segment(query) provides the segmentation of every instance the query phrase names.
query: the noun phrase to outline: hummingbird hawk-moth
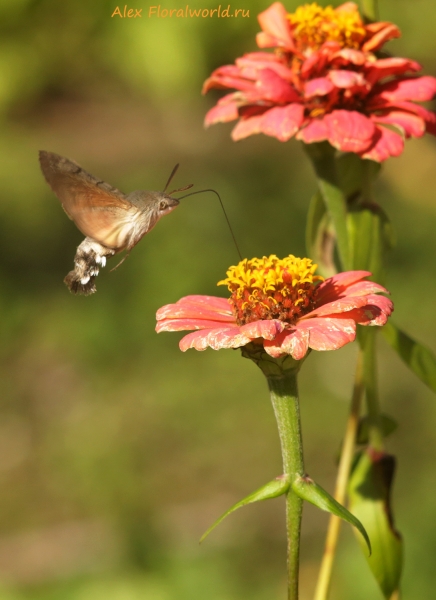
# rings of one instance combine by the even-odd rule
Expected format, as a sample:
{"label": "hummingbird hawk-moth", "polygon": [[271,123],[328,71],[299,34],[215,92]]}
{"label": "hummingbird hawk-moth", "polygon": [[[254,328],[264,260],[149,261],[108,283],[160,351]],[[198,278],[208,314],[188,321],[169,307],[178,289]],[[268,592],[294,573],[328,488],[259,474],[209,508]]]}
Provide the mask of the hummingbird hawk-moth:
{"label": "hummingbird hawk-moth", "polygon": [[178,167],[174,169],[163,192],[138,190],[126,195],[116,188],[86,172],[76,163],[55,153],[40,151],[39,158],[42,171],[47,182],[60,201],[68,217],[73,220],[80,231],[86,236],[77,249],[74,260],[74,269],[67,274],[64,280],[71,293],[88,295],[96,292],[95,279],[99,272],[100,267],[104,267],[107,259],[126,249],[125,259],[133,248],[156,224],[161,218],[174,210],[179,205],[179,199],[173,198],[170,194],[188,189],[192,184],[166,194],[165,192]]}

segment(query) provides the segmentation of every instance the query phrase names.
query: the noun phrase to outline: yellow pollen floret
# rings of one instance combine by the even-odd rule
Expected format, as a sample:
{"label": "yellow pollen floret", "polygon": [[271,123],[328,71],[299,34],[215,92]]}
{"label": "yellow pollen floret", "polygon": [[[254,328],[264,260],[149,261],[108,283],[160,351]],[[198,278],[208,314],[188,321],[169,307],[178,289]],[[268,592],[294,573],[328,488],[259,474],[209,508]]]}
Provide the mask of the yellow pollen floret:
{"label": "yellow pollen floret", "polygon": [[364,40],[366,33],[364,25],[356,5],[350,4],[345,8],[334,9],[331,5],[324,8],[315,3],[300,6],[294,13],[288,15],[288,19],[293,27],[293,34],[302,49],[310,48],[317,49],[325,42],[330,41],[338,42],[342,47],[359,48]]}
{"label": "yellow pollen floret", "polygon": [[235,266],[230,267],[227,273],[227,278],[221,281],[216,285],[227,285],[229,290],[236,293],[237,298],[242,298],[245,290],[250,292],[249,301],[255,300],[258,294],[258,290],[264,294],[279,291],[283,296],[287,296],[291,293],[301,294],[297,287],[305,283],[311,284],[324,279],[320,276],[314,275],[317,265],[312,263],[311,259],[305,258],[298,258],[292,255],[280,260],[275,254],[268,257],[245,259]]}

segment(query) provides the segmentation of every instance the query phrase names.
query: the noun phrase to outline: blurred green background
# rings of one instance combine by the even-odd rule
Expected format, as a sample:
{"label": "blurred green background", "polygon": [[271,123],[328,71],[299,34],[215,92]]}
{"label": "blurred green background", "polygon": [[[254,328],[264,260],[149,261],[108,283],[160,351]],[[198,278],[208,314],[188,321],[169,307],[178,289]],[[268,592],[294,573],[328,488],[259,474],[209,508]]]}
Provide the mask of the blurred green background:
{"label": "blurred green background", "polygon": [[[79,0],[0,0],[0,170],[1,252],[0,600],[204,600],[268,599],[285,597],[284,503],[280,499],[244,509],[231,517],[200,547],[197,540],[213,520],[230,505],[280,473],[279,443],[263,375],[237,351],[182,354],[178,349],[179,333],[155,335],[155,309],[188,294],[225,294],[214,285],[238,259],[217,200],[211,195],[190,197],[146,237],[118,271],[104,270],[98,279],[98,293],[90,297],[72,297],[62,283],[82,236],[67,218],[40,173],[36,152],[42,148],[75,159],[86,169],[123,190],[162,189],[174,163],[182,163],[172,187],[195,183],[195,190],[211,186],[221,193],[244,256],[304,254],[304,226],[308,200],[316,187],[313,173],[299,144],[258,136],[236,144],[230,140],[230,124],[203,130],[203,116],[220,94],[200,95],[201,84],[213,69],[255,49],[256,17],[270,2],[234,2],[230,7],[250,9],[250,18],[218,19],[147,18],[148,3],[128,5],[143,9],[143,19],[110,18],[116,2]],[[434,397],[381,342],[380,382],[384,409],[398,420],[399,428],[387,443],[400,462],[393,495],[397,524],[406,539],[404,599],[433,598],[435,581],[436,405]],[[399,242],[391,255],[388,285],[396,305],[395,322],[436,351],[435,199],[436,140],[428,138],[408,142],[404,155],[385,164],[377,188],[378,199],[393,220]],[[356,348],[351,345],[337,352],[310,355],[301,375],[302,414],[307,472],[332,492],[336,457],[343,430],[352,383]],[[383,0],[380,18],[398,23],[404,36],[390,43],[389,51],[422,61],[428,74],[436,75],[435,8],[433,0]],[[381,598],[349,527],[343,527],[332,592],[334,600],[376,600]],[[312,598],[328,517],[309,507],[305,509],[302,546],[302,600]],[[216,0],[190,0],[191,8],[216,8]],[[182,8],[186,5],[169,0],[162,8]]]}

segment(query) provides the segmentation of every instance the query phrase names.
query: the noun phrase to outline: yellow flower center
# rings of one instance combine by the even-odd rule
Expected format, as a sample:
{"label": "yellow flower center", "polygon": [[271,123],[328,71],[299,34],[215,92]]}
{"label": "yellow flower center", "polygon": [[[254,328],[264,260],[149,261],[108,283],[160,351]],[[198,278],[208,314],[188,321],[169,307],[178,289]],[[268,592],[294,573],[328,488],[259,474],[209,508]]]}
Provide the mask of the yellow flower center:
{"label": "yellow flower center", "polygon": [[350,3],[345,9],[335,10],[332,6],[322,7],[315,3],[299,6],[295,13],[289,14],[288,18],[293,28],[294,36],[302,51],[307,48],[318,49],[324,42],[333,41],[338,42],[342,47],[359,48],[366,35],[364,25],[356,5]]}
{"label": "yellow flower center", "polygon": [[304,314],[313,309],[317,293],[317,285],[324,277],[314,275],[317,265],[307,258],[298,258],[292,255],[281,260],[273,254],[268,257],[245,259],[235,266],[231,266],[227,272],[227,278],[221,281],[216,285],[227,285],[231,295],[230,302],[232,303],[236,320],[239,325],[262,319],[278,319],[293,324]]}

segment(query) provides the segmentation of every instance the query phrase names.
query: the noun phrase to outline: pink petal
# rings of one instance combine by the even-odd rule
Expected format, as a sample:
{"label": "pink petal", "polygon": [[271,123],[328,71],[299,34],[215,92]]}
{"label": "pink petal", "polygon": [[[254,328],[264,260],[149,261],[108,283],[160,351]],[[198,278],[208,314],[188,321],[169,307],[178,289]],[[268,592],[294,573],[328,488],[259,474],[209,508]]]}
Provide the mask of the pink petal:
{"label": "pink petal", "polygon": [[300,329],[297,327],[294,331],[285,337],[282,344],[282,349],[285,353],[289,354],[296,360],[301,360],[307,353],[309,349],[309,331],[304,329]]}
{"label": "pink petal", "polygon": [[261,132],[261,125],[264,114],[252,117],[241,119],[232,131],[231,137],[234,141],[238,141],[247,137],[251,135],[257,134]]}
{"label": "pink petal", "polygon": [[275,2],[266,10],[258,15],[258,20],[263,32],[258,34],[256,39],[259,47],[273,47],[278,46],[283,47],[292,51],[295,49],[294,43],[291,35],[289,22],[287,18],[287,12],[284,6],[279,2]]}
{"label": "pink petal", "polygon": [[240,331],[245,335],[251,339],[262,338],[269,340],[273,340],[285,327],[285,323],[276,319],[272,320],[262,320],[256,321],[240,326]]}
{"label": "pink petal", "polygon": [[377,22],[366,25],[366,31],[374,33],[369,40],[363,44],[362,49],[365,52],[377,50],[386,42],[391,39],[400,37],[401,33],[397,26],[388,22]]}
{"label": "pink petal", "polygon": [[420,137],[424,134],[426,129],[424,120],[416,115],[403,111],[395,110],[391,110],[381,115],[371,115],[372,120],[376,123],[389,124],[401,129],[399,130],[407,136],[405,137]]}
{"label": "pink petal", "polygon": [[224,89],[229,88],[233,88],[240,91],[248,91],[254,89],[254,82],[243,77],[242,77],[240,69],[234,65],[227,65],[216,69],[208,79],[204,82],[202,91],[203,95],[213,88]]}
{"label": "pink petal", "polygon": [[354,152],[359,153],[368,149],[374,141],[374,137],[376,133],[376,127],[369,118],[359,112],[346,110],[336,110],[331,113],[326,115],[324,119],[329,131],[329,135],[328,139],[332,146],[344,152]]}
{"label": "pink petal", "polygon": [[272,357],[277,358],[285,354],[289,354],[296,360],[301,360],[307,353],[309,346],[309,335],[308,331],[295,329],[290,332],[286,330],[281,333],[272,341],[264,341],[264,349]]}
{"label": "pink petal", "polygon": [[405,78],[401,80],[395,80],[381,85],[374,88],[375,96],[391,102],[412,101],[427,101],[432,99],[436,93],[436,78],[428,76],[413,78]]}
{"label": "pink petal", "polygon": [[227,348],[237,348],[245,345],[251,341],[248,337],[242,334],[239,327],[223,327],[219,328],[193,332],[182,338],[179,344],[180,349],[183,351],[193,348],[200,351],[210,347],[215,350]]}
{"label": "pink petal", "polygon": [[365,296],[345,296],[347,297],[338,298],[330,302],[321,305],[316,308],[302,317],[299,322],[305,320],[309,320],[315,317],[319,317],[327,315],[334,315],[348,312],[356,308],[359,308],[368,304],[367,297]]}
{"label": "pink petal", "polygon": [[326,317],[322,317],[298,322],[296,328],[309,331],[309,347],[315,350],[324,351],[337,349],[355,340],[356,325],[354,320],[344,317],[345,318],[336,317],[332,318]]}
{"label": "pink petal", "polygon": [[320,51],[315,51],[307,57],[304,61],[301,66],[300,74],[302,79],[307,79],[313,74],[322,72],[327,61],[329,57],[327,54]]}
{"label": "pink petal", "polygon": [[230,304],[228,298],[200,295],[190,295],[181,298],[177,303],[166,305],[157,311],[157,319],[176,316],[180,314],[187,316],[182,313],[175,313],[172,311],[178,311],[181,306],[185,309],[189,311],[193,309],[195,310],[204,309],[212,311],[218,319],[222,315],[228,318],[233,318]]}
{"label": "pink petal", "polygon": [[265,134],[274,137],[283,142],[289,140],[299,129],[304,119],[304,107],[300,104],[291,104],[284,107],[275,107],[267,111],[263,116],[261,122],[261,131]]}
{"label": "pink petal", "polygon": [[365,79],[362,74],[354,71],[348,71],[344,69],[334,69],[329,72],[329,78],[335,87],[342,88],[350,88],[358,86],[363,87],[366,83]]}
{"label": "pink petal", "polygon": [[326,95],[331,92],[334,88],[333,83],[326,77],[321,77],[312,79],[306,82],[304,88],[304,95],[306,98],[310,98],[314,96],[322,96]]}
{"label": "pink petal", "polygon": [[383,296],[374,296],[369,299],[367,306],[356,309],[349,313],[355,322],[361,325],[368,326],[382,326],[386,323],[389,316],[393,310],[393,304],[391,300]]}
{"label": "pink petal", "polygon": [[276,55],[262,52],[255,53],[250,53],[236,59],[236,64],[239,69],[242,76],[248,79],[256,80],[259,70],[267,68],[277,73],[280,77],[286,81],[293,81],[293,74],[291,69],[284,64],[282,59]]}
{"label": "pink petal", "polygon": [[389,293],[388,290],[381,285],[371,281],[359,281],[358,282],[348,286],[344,291],[344,295],[347,297],[358,295],[364,295],[380,293]]}
{"label": "pink petal", "polygon": [[421,70],[421,65],[415,61],[408,59],[396,57],[392,57],[388,58],[380,59],[368,64],[365,78],[370,84],[374,84],[381,79],[393,75],[399,75],[409,71],[417,71]]}
{"label": "pink petal", "polygon": [[375,144],[368,150],[361,154],[362,158],[373,160],[377,162],[382,162],[391,157],[399,156],[402,152],[404,148],[404,141],[401,136],[384,127],[377,126],[377,134]]}
{"label": "pink petal", "polygon": [[298,133],[296,137],[297,139],[302,141],[305,143],[312,143],[322,141],[328,139],[329,131],[326,123],[324,118],[314,118],[302,129]]}
{"label": "pink petal", "polygon": [[348,287],[359,282],[366,277],[370,276],[371,272],[360,270],[356,270],[354,271],[348,271],[337,274],[327,279],[318,286],[318,293],[317,304],[320,305],[330,302],[340,297],[345,294]]}
{"label": "pink petal", "polygon": [[222,105],[218,104],[207,112],[204,123],[206,127],[214,124],[220,122],[228,122],[236,119],[239,117],[238,108],[236,104],[232,104],[228,103]]}
{"label": "pink petal", "polygon": [[158,321],[155,330],[159,333],[163,331],[175,331],[208,329],[207,330],[218,328],[228,324],[235,325],[234,320],[226,322],[226,320],[194,318],[182,318],[166,319]]}
{"label": "pink petal", "polygon": [[349,63],[360,66],[364,64],[368,56],[365,53],[355,49],[349,48],[343,48],[337,52],[331,59],[335,60],[340,57],[345,63]]}
{"label": "pink petal", "polygon": [[282,104],[290,102],[294,102],[299,100],[299,96],[291,85],[277,74],[274,70],[268,69],[263,69],[258,72],[258,79],[256,83],[256,90],[258,91],[260,99]]}

